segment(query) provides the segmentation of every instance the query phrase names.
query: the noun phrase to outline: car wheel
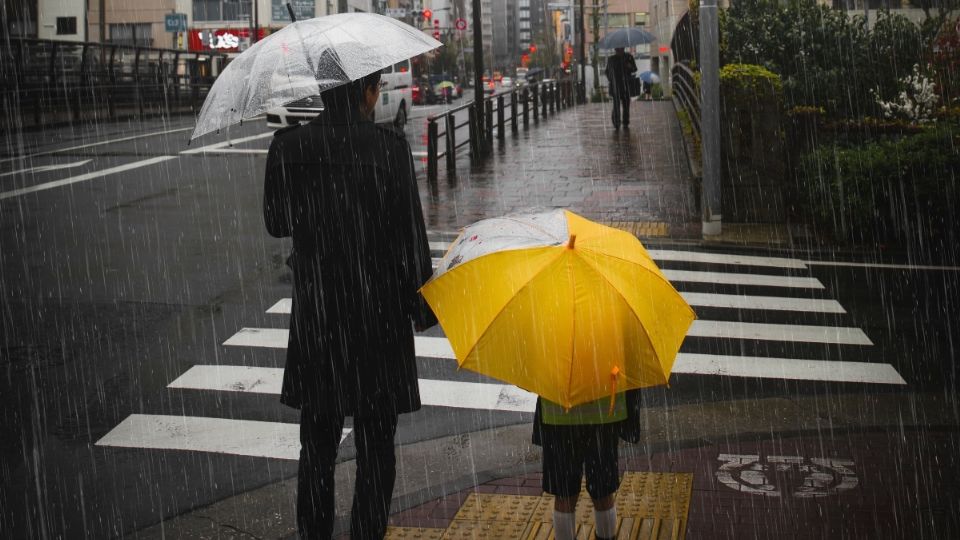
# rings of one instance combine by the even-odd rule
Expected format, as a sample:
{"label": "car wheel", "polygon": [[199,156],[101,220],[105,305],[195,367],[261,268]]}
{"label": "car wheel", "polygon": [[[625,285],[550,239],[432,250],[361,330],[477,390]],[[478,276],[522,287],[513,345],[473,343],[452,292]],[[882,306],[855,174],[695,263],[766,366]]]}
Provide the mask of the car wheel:
{"label": "car wheel", "polygon": [[394,121],[395,128],[399,131],[403,131],[407,120],[407,116],[405,104],[401,104]]}

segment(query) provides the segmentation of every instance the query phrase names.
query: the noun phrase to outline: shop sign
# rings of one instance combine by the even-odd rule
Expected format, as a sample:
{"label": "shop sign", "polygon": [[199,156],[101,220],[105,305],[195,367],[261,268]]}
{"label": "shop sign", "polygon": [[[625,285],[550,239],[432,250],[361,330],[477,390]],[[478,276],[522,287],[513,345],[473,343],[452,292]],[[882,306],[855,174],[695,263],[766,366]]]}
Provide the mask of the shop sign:
{"label": "shop sign", "polygon": [[[219,29],[193,29],[189,31],[188,36],[189,50],[198,51],[237,52],[244,50],[250,46],[252,33],[250,28],[221,28]],[[260,40],[265,36],[264,29],[260,28],[259,36]]]}

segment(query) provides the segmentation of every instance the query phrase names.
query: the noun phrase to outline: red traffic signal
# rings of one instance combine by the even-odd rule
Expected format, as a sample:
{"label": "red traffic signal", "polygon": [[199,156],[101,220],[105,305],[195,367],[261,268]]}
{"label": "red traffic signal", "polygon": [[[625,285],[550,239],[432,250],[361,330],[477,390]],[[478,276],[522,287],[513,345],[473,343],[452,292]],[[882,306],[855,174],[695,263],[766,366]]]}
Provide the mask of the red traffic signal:
{"label": "red traffic signal", "polygon": [[422,12],[422,17],[423,15],[424,20],[428,20],[428,21],[432,19],[432,11],[428,9]]}
{"label": "red traffic signal", "polygon": [[531,53],[535,53],[537,49],[536,45],[535,44],[531,44],[529,47],[529,52]]}

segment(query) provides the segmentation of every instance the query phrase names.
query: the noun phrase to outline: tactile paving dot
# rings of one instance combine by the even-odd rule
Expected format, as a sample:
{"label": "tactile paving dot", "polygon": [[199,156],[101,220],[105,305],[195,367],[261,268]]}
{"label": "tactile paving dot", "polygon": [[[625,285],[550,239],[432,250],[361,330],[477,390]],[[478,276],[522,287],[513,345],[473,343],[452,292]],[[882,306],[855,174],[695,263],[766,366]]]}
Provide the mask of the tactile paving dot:
{"label": "tactile paving dot", "polygon": [[513,539],[522,538],[529,526],[526,521],[468,521],[455,519],[442,537],[444,540],[449,539]]}

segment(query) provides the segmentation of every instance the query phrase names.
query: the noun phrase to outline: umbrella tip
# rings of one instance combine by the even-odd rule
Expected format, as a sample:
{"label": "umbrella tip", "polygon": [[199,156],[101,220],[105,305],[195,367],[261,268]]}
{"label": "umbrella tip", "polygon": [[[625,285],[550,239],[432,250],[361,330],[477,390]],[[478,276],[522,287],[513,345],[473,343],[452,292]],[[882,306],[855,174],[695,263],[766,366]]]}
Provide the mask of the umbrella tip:
{"label": "umbrella tip", "polygon": [[567,246],[568,249],[574,249],[575,246],[576,236],[575,234],[571,234],[568,241]]}

